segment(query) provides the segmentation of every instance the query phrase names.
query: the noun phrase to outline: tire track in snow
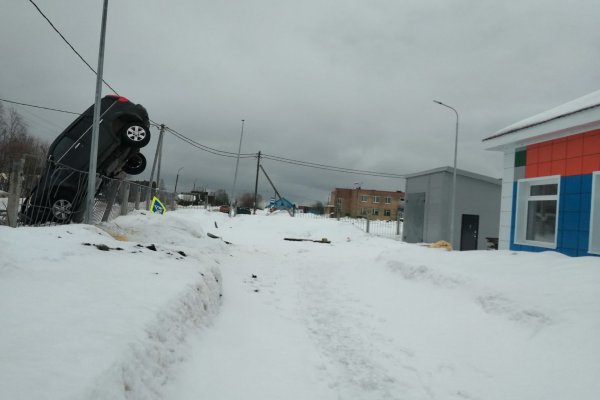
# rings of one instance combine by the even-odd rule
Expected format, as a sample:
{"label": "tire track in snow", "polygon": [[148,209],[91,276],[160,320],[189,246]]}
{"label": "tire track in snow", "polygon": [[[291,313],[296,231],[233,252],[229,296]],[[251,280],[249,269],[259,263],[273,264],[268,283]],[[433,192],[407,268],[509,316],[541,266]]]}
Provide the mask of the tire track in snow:
{"label": "tire track in snow", "polygon": [[371,308],[354,294],[353,288],[347,287],[344,274],[350,272],[334,265],[319,265],[308,260],[298,277],[300,286],[304,291],[306,323],[311,336],[329,364],[325,367],[333,380],[329,385],[337,391],[339,399],[378,399],[432,399],[434,396],[422,372],[415,368],[415,355],[409,350],[395,343],[394,339],[378,333],[375,325],[385,323],[383,319],[378,319]]}

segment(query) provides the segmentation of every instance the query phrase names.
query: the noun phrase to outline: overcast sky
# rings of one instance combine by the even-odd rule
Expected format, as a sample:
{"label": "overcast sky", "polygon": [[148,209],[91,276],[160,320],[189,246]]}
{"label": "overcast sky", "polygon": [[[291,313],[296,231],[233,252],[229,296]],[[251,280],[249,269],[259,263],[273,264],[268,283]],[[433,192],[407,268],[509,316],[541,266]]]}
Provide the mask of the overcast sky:
{"label": "overcast sky", "polygon": [[[457,109],[460,117],[458,168],[500,178],[501,154],[484,150],[482,139],[509,125],[600,88],[599,24],[600,4],[597,0],[550,1],[544,0],[497,1],[477,0],[268,0],[109,1],[104,78],[118,93],[147,108],[151,118],[207,146],[237,153],[241,129],[241,119],[245,119],[242,153],[256,152],[327,165],[405,175],[453,163],[455,113],[433,102],[435,98]],[[27,0],[0,0],[0,98],[80,112],[94,102],[95,77]],[[405,180],[328,172],[265,160],[263,165],[282,195],[297,203],[326,202],[331,189],[361,182],[363,188],[402,190]],[[161,177],[171,190],[180,167],[179,190],[190,190],[194,185],[231,191],[236,159],[220,157],[193,148],[168,133],[165,137]],[[92,66],[97,66],[102,0],[34,0],[46,15]],[[52,142],[74,116],[10,105],[24,115],[33,134]],[[253,191],[257,160],[241,159],[236,192]],[[143,150],[151,164],[159,131],[153,130],[153,142]],[[264,176],[260,177],[260,192],[266,197],[273,195]],[[151,167],[139,177],[148,180]],[[105,85],[103,95],[111,92]]]}

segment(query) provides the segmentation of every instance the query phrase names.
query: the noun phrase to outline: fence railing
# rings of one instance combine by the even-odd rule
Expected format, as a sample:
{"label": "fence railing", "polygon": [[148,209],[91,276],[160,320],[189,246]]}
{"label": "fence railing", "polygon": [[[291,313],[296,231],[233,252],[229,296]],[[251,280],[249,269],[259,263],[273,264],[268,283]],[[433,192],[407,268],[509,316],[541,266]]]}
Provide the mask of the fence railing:
{"label": "fence railing", "polygon": [[[79,222],[83,219],[84,204],[87,186],[87,173],[63,165],[51,164],[35,156],[24,155],[22,159],[12,161],[11,171],[0,173],[0,224],[9,225],[14,227],[24,225],[34,226],[67,223],[72,221]],[[168,208],[175,208],[175,194],[155,189],[143,184],[122,179],[98,176],[93,213],[93,223],[108,221],[120,215],[125,215],[135,209],[149,209],[149,202],[155,195]]]}
{"label": "fence railing", "polygon": [[[344,221],[357,227],[365,232],[370,234],[398,239],[402,238],[402,221],[371,220],[363,218],[356,218],[344,217],[339,219],[340,221]],[[296,217],[300,218],[321,219],[333,219],[326,215],[320,215],[309,213],[295,213]]]}

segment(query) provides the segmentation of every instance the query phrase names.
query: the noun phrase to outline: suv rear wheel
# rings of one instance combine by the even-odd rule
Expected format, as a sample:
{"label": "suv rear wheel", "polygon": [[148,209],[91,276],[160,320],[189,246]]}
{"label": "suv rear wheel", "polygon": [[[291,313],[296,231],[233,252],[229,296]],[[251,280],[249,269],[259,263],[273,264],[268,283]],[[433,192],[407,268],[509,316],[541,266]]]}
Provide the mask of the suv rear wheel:
{"label": "suv rear wheel", "polygon": [[122,140],[127,144],[132,147],[139,148],[146,146],[150,140],[150,132],[144,127],[138,123],[130,123],[125,125],[121,132]]}
{"label": "suv rear wheel", "polygon": [[147,161],[144,155],[140,153],[136,153],[129,158],[126,163],[123,167],[124,172],[130,175],[136,175],[141,173],[146,169]]}

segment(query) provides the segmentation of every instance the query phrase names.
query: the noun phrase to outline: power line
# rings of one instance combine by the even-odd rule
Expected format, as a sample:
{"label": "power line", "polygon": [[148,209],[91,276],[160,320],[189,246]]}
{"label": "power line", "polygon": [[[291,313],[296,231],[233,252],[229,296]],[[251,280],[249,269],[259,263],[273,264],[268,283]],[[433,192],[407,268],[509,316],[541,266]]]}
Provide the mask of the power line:
{"label": "power line", "polygon": [[[354,169],[323,164],[297,160],[263,153],[262,156],[265,159],[287,164],[335,172],[346,173],[358,175],[370,176],[397,179],[403,179],[405,175],[389,173],[365,170]],[[202,151],[219,156],[231,158],[237,157],[237,153],[221,150],[208,146],[202,144],[194,140],[171,128],[167,127],[164,129],[180,140]],[[53,108],[40,106],[3,99],[0,99],[0,101],[25,106],[53,111],[67,113],[77,115],[81,115],[79,113]],[[252,153],[242,153],[239,158],[256,158],[258,154]],[[150,120],[151,126],[160,127],[160,125],[154,121]]]}
{"label": "power line", "polygon": [[349,173],[358,175],[362,175],[380,177],[399,179],[405,178],[405,175],[397,174],[365,170],[354,169],[309,162],[291,159],[267,154],[263,154],[262,157],[270,160],[288,164],[318,169],[344,173]]}
{"label": "power line", "polygon": [[[62,39],[73,51],[87,66],[92,72],[97,75],[96,71],[71,44],[65,37],[56,27],[33,0],[29,0],[30,2],[50,25]],[[103,79],[102,82],[111,90],[118,95],[117,91]]]}
{"label": "power line", "polygon": [[29,107],[47,110],[65,113],[77,115],[80,115],[80,113],[58,109],[47,107],[30,104],[18,102],[0,98],[0,101],[12,104],[15,104]]}
{"label": "power line", "polygon": [[[225,157],[231,157],[229,158],[237,157],[237,153],[226,151],[220,150],[201,144],[167,126],[165,130],[172,134],[179,139],[203,151],[213,154]],[[255,158],[257,154],[253,153],[242,153],[239,158]]]}

